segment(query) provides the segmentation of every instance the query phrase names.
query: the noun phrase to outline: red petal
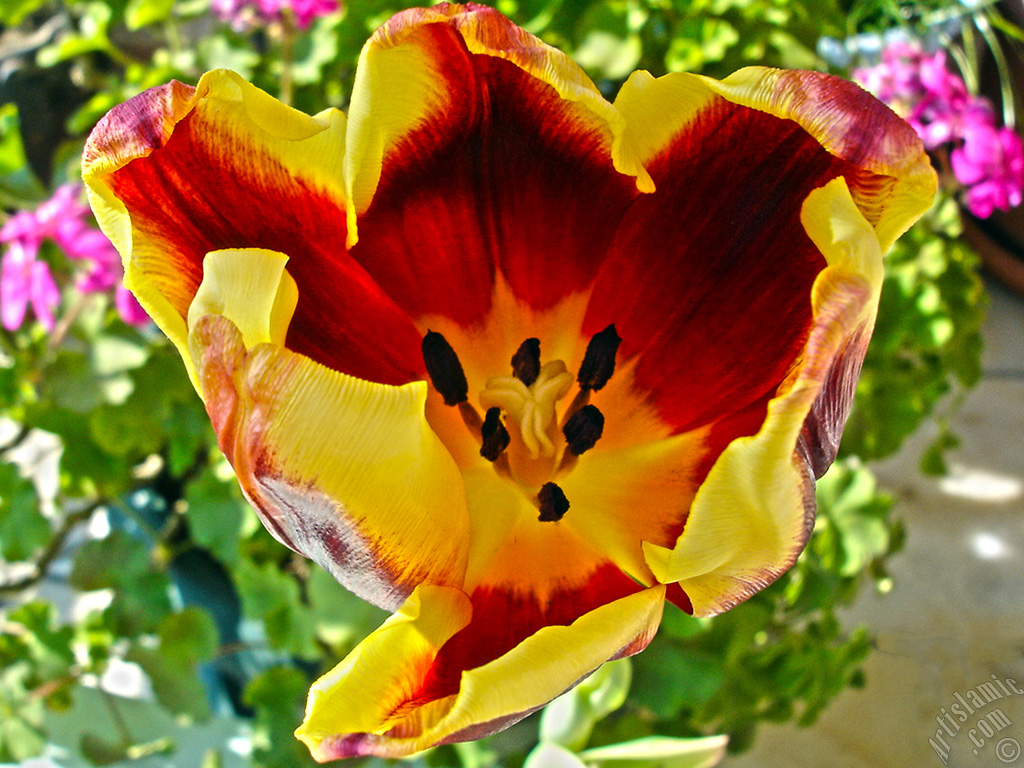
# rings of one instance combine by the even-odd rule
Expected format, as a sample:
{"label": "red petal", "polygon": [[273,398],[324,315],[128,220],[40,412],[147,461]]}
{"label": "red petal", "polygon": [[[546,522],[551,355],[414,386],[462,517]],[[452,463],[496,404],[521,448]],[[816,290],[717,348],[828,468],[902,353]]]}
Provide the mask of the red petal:
{"label": "red petal", "polygon": [[637,201],[624,223],[593,292],[583,332],[595,333],[613,321],[623,339],[619,360],[640,356],[634,378],[639,391],[649,392],[663,419],[677,431],[691,430],[756,401],[778,385],[802,348],[811,321],[810,286],[826,263],[807,236],[800,221],[800,207],[809,191],[851,167],[828,153],[795,123],[718,100],[698,116],[649,167],[658,191]]}
{"label": "red petal", "polygon": [[223,117],[218,97],[200,97],[189,113],[171,128],[166,128],[166,114],[150,108],[153,96],[145,94],[112,111],[104,131],[115,135],[132,129],[145,137],[146,154],[113,171],[104,182],[129,211],[135,244],[159,255],[155,262],[138,251],[129,258],[154,281],[183,317],[202,278],[202,260],[207,252],[224,248],[257,247],[280,251],[290,257],[288,270],[299,286],[300,300],[288,334],[288,347],[336,370],[379,383],[399,384],[421,378],[420,335],[403,312],[346,252],[346,215],[341,200],[314,186],[302,168],[290,168],[287,156],[276,155],[265,146],[258,126],[235,115]]}
{"label": "red petal", "polygon": [[[471,23],[457,17],[438,22],[433,11],[401,14],[373,39],[361,65],[368,71],[366,90],[403,94],[386,105],[388,110],[418,109],[410,130],[381,138],[390,146],[380,163],[381,176],[367,209],[357,217],[359,239],[351,253],[399,304],[414,316],[445,315],[466,326],[482,319],[490,307],[495,276],[500,271],[516,296],[537,310],[547,308],[590,285],[621,217],[636,194],[635,178],[618,173],[612,164],[613,129],[583,102],[571,99],[540,77],[544,74],[567,80],[577,75],[565,57],[522,32],[492,10],[478,8]],[[428,95],[414,101],[399,78],[423,77],[389,62],[388,55],[414,51],[428,61],[434,81]],[[365,114],[353,112],[350,134],[358,135],[360,123],[384,122],[370,97],[356,92],[352,102],[364,97],[370,105]],[[364,158],[356,144],[354,163],[361,167],[374,162],[369,149]],[[404,27],[427,13],[433,22],[411,30]]]}

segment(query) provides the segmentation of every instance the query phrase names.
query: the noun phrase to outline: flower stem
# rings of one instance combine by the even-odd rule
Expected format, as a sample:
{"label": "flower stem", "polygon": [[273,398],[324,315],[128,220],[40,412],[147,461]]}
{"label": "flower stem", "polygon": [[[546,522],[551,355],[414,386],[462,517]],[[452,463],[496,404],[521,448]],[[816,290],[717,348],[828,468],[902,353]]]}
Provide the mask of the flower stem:
{"label": "flower stem", "polygon": [[280,84],[280,101],[291,107],[294,99],[293,68],[294,64],[294,41],[296,29],[293,18],[290,12],[286,10],[282,15],[280,26],[281,67]]}

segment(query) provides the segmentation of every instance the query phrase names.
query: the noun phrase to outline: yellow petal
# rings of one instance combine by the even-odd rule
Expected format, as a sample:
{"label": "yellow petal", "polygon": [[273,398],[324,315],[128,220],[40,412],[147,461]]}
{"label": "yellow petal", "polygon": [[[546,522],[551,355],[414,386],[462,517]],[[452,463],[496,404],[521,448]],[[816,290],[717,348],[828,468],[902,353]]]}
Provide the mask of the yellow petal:
{"label": "yellow petal", "polygon": [[803,226],[829,263],[814,284],[812,299],[815,323],[798,369],[770,403],[765,421],[758,434],[734,440],[722,453],[697,493],[683,532],[672,549],[648,543],[643,547],[649,566],[660,582],[677,582],[691,599],[696,616],[722,612],[770,583],[790,567],[805,544],[813,524],[813,485],[807,465],[796,453],[800,431],[836,357],[851,339],[867,339],[873,322],[882,275],[881,249],[874,231],[854,203],[841,177],[810,194],[802,209]]}
{"label": "yellow petal", "polygon": [[228,249],[209,253],[204,260],[204,279],[188,311],[189,327],[206,315],[224,315],[241,331],[245,345],[248,349],[262,342],[284,346],[287,331],[298,300],[298,292],[295,282],[285,269],[288,259],[284,254],[264,249]]}
{"label": "yellow petal", "polygon": [[[354,245],[357,235],[356,218],[368,209],[384,168],[430,156],[458,133],[464,131],[489,108],[477,82],[484,78],[482,65],[471,60],[478,56],[508,61],[539,82],[554,89],[565,102],[563,114],[544,116],[564,122],[581,134],[618,134],[622,120],[615,108],[605,100],[581,68],[566,55],[519,28],[491,8],[442,3],[430,9],[410,9],[391,18],[364,46],[358,63],[349,113],[348,146],[344,170],[349,201],[349,246]],[[615,166],[620,172],[647,177],[643,167],[616,157]]]}
{"label": "yellow petal", "polygon": [[344,198],[340,171],[345,144],[345,117],[339,110],[326,110],[312,117],[284,105],[230,71],[218,70],[204,74],[195,89],[176,82],[146,91],[111,111],[92,131],[83,154],[83,176],[98,223],[117,248],[125,265],[125,282],[158,325],[177,346],[188,366],[186,314],[202,278],[202,260],[209,251],[257,244],[281,249],[280,240],[296,243],[296,256],[310,253],[306,243],[298,244],[296,211],[314,210],[318,219],[332,207],[337,213],[337,229],[344,229]]}
{"label": "yellow petal", "polygon": [[426,383],[393,386],[371,383],[333,371],[274,342],[282,339],[295,296],[294,284],[284,268],[285,256],[267,251],[244,249],[211,253],[191,311],[188,345],[202,395],[222,449],[234,467],[243,490],[271,532],[282,542],[319,563],[356,594],[386,608],[396,609],[418,583],[461,584],[465,569],[469,527],[464,488],[458,468],[425,420]]}
{"label": "yellow petal", "polygon": [[622,137],[622,152],[646,166],[722,101],[795,122],[828,152],[852,165],[844,173],[858,207],[876,230],[883,254],[900,235],[929,208],[937,187],[937,178],[922,145],[912,128],[883,104],[851,82],[819,73],[748,67],[721,81],[684,73],[673,73],[656,79],[646,72],[635,72],[621,88],[614,104],[627,122]]}
{"label": "yellow petal", "polygon": [[[408,606],[360,644],[346,660],[312,687],[304,723],[296,733],[319,761],[364,754],[398,757],[420,751],[436,744],[475,739],[516,722],[564,692],[609,659],[636,652],[647,644],[660,622],[665,590],[659,586],[630,595],[586,614],[569,626],[547,626],[492,663],[463,672],[459,693],[438,701],[419,704],[414,699],[429,669],[429,658],[466,619],[468,600],[457,591],[424,586],[417,589]],[[402,696],[414,698],[412,702],[401,704]]]}

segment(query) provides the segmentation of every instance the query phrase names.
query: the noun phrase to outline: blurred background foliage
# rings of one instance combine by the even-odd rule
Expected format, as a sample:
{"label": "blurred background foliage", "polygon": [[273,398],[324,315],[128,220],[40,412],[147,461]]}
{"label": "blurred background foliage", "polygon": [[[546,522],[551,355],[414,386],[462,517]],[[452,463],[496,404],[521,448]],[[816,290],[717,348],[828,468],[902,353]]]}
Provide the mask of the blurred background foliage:
{"label": "blurred background foliage", "polygon": [[[243,740],[208,741],[201,765],[304,766],[312,763],[291,733],[300,721],[306,688],[382,620],[382,612],[350,596],[327,575],[273,541],[243,502],[176,353],[152,325],[125,323],[112,293],[84,293],[75,286],[78,264],[49,240],[39,250],[60,291],[51,328],[37,319],[0,331],[0,732],[0,761],[16,762],[48,751],[61,764],[178,764],[188,730],[229,717]],[[882,307],[839,462],[819,485],[819,517],[811,543],[795,567],[774,585],[723,616],[701,621],[668,607],[662,631],[644,654],[608,665],[535,718],[484,742],[440,748],[414,762],[421,765],[502,766],[584,765],[708,766],[729,750],[748,747],[760,723],[793,720],[809,725],[846,686],[858,686],[872,639],[866,629],[844,626],[840,612],[865,589],[888,590],[885,564],[904,538],[890,498],[878,488],[866,462],[885,457],[921,428],[937,437],[922,458],[924,470],[941,473],[943,451],[956,444],[944,419],[979,375],[979,328],[985,306],[976,257],[960,237],[963,212],[955,188],[946,188],[933,209],[890,254]],[[204,70],[226,66],[306,112],[346,106],[359,50],[374,28],[404,4],[387,0],[321,4],[307,19],[286,3],[274,14],[242,0],[8,0],[0,5],[0,203],[7,218],[42,205],[60,185],[77,181],[83,138],[105,111],[142,90],[175,78],[193,84]],[[498,0],[499,11],[577,58],[609,98],[632,70],[701,72],[719,78],[748,63],[819,69],[840,73],[878,53],[891,33],[926,36],[956,52],[966,80],[979,44],[998,34],[1000,46],[1021,36],[993,4],[882,0]],[[147,704],[123,697],[125,676],[138,680]],[[164,719],[138,715],[142,706],[162,711]]]}

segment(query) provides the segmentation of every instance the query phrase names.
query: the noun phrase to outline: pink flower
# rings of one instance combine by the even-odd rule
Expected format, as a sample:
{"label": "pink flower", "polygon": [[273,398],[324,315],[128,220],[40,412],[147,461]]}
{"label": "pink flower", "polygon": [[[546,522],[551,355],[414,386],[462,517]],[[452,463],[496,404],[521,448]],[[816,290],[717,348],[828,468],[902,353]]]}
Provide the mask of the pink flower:
{"label": "pink flower", "polygon": [[964,201],[971,213],[980,218],[987,218],[995,209],[1006,210],[1021,204],[1024,187],[1024,151],[1020,137],[1008,127],[999,129],[983,121],[968,126],[963,133],[963,144],[952,151],[950,161],[956,179],[968,187]]}
{"label": "pink flower", "polygon": [[268,24],[281,21],[286,13],[291,13],[297,28],[307,29],[315,19],[337,11],[339,7],[337,0],[211,0],[211,10],[224,21],[229,22],[235,31],[244,31],[258,23]]}
{"label": "pink flower", "polygon": [[961,77],[950,70],[945,51],[926,53],[918,43],[897,43],[883,50],[881,64],[853,71],[854,77],[888,104],[912,125],[929,150],[953,144],[950,159],[954,175],[964,187],[964,203],[973,215],[986,218],[996,209],[1006,210],[1021,203],[1024,186],[1024,157],[1020,139],[1011,129],[998,127],[992,105],[987,99],[971,95]]}
{"label": "pink flower", "polygon": [[[60,293],[45,262],[37,260],[37,248],[32,241],[27,239],[13,239],[0,264],[0,317],[3,327],[12,331],[21,327],[30,303],[34,314],[47,331],[52,331],[55,325],[54,310],[60,302]],[[7,226],[0,233],[0,240],[6,240]]]}
{"label": "pink flower", "polygon": [[48,240],[54,242],[70,259],[83,262],[84,267],[76,281],[76,289],[84,293],[105,292],[115,288],[115,306],[124,323],[143,326],[149,319],[134,302],[119,295],[124,292],[121,282],[123,271],[119,255],[105,235],[89,222],[90,210],[81,200],[82,187],[76,183],[59,187],[51,198],[38,206],[35,211],[23,211],[14,215],[0,231],[0,241],[11,243],[4,256],[0,285],[1,313],[4,327],[14,330],[21,326],[29,303],[36,317],[50,331],[54,325],[54,310],[59,303],[60,295],[48,265],[37,258],[41,245]]}

